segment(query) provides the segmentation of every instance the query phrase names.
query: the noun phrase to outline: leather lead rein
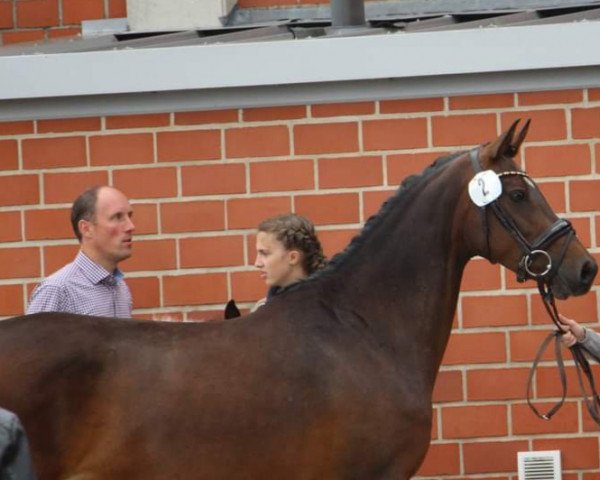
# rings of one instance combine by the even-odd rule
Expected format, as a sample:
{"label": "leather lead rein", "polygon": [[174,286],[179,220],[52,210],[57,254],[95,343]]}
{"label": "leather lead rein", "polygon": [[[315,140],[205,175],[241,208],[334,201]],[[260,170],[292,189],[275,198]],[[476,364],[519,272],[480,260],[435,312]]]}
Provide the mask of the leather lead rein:
{"label": "leather lead rein", "polygon": [[[510,234],[523,251],[523,256],[520,263],[516,279],[520,282],[525,281],[528,275],[537,281],[539,292],[546,310],[557,329],[548,335],[541,345],[535,357],[529,373],[527,385],[527,403],[537,416],[545,420],[550,420],[563,404],[566,397],[567,387],[567,378],[561,348],[560,338],[563,334],[551,287],[551,281],[556,274],[566,254],[567,248],[575,234],[570,222],[564,219],[559,219],[544,232],[532,243],[528,242],[511,218],[503,211],[498,202],[494,201],[490,204],[481,208],[482,225],[485,231],[488,257],[492,262],[489,238],[489,228],[487,218],[487,206],[490,206],[499,222]],[[531,400],[531,389],[535,373],[542,356],[552,340],[554,340],[555,357],[562,389],[561,399],[546,413],[540,413]],[[586,354],[593,358],[596,362],[600,363],[600,358],[591,353],[582,345],[577,343],[569,348],[574,362],[580,387],[581,393],[591,417],[600,425],[600,399]],[[534,254],[544,254],[551,258],[543,249],[559,238],[567,235],[558,257],[558,261],[554,263],[550,262],[548,267],[544,272],[537,274],[531,272],[528,268]],[[470,151],[469,155],[473,170],[477,173],[482,170],[479,158],[479,148]],[[508,175],[521,175],[529,179],[524,172],[516,171],[498,173],[500,177]],[[587,392],[584,377],[587,381],[591,393]]]}
{"label": "leather lead rein", "polygon": [[[527,403],[537,416],[545,420],[550,420],[563,404],[566,396],[567,386],[566,374],[560,344],[560,338],[563,334],[560,324],[558,313],[550,287],[545,285],[544,281],[540,279],[538,283],[538,288],[547,312],[557,327],[543,342],[537,353],[529,373],[527,388]],[[553,338],[555,342],[555,357],[561,380],[562,392],[562,398],[545,414],[541,414],[535,407],[531,401],[531,387],[537,366],[548,345]],[[596,423],[600,425],[600,398],[597,391],[590,365],[587,359],[586,354],[593,358],[596,362],[600,363],[600,359],[581,344],[577,343],[569,348],[574,362],[582,397],[590,415]],[[586,388],[584,376],[589,387],[589,394]]]}

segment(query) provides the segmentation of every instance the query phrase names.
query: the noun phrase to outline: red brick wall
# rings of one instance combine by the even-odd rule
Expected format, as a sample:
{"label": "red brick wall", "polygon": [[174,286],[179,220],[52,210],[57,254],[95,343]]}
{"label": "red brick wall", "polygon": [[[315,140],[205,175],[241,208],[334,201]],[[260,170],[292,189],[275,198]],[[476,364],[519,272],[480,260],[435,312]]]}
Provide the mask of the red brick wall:
{"label": "red brick wall", "polygon": [[[439,155],[491,139],[517,118],[533,118],[532,128],[520,156],[525,167],[535,177],[557,212],[573,220],[582,241],[600,259],[600,89],[531,93],[255,109],[60,120],[0,122],[0,215],[4,227],[0,233],[0,316],[21,314],[34,284],[72,258],[77,248],[68,224],[68,209],[75,196],[87,185],[110,182],[128,194],[134,204],[137,238],[134,257],[123,264],[133,292],[136,316],[151,318],[166,315],[181,319],[211,318],[232,297],[246,306],[264,294],[264,287],[253,268],[254,227],[265,216],[293,209],[315,220],[328,255],[338,252],[407,174],[418,172]],[[419,474],[437,478],[514,478],[517,450],[561,448],[567,478],[599,478],[600,472],[598,432],[577,398],[575,378],[569,370],[570,390],[566,405],[550,423],[536,419],[524,403],[525,382],[534,352],[551,327],[533,286],[517,284],[513,274],[478,258],[467,266],[455,324],[436,389],[432,448]],[[561,311],[593,324],[598,321],[598,285],[589,295],[560,303]],[[545,403],[559,396],[559,382],[550,363],[541,366],[536,389]]]}
{"label": "red brick wall", "polygon": [[8,45],[12,43],[34,41],[78,34],[81,29],[81,21],[111,18],[119,18],[126,17],[126,0],[0,0],[0,44]]}
{"label": "red brick wall", "polygon": [[[0,126],[0,318],[23,313],[30,290],[39,280],[71,260],[78,248],[69,229],[68,212],[73,198],[87,186],[109,182],[127,193],[134,204],[137,233],[134,257],[123,264],[134,296],[135,314],[146,319],[166,315],[185,320],[216,317],[227,299],[232,297],[247,306],[265,292],[253,266],[254,227],[265,216],[292,209],[315,220],[328,255],[340,250],[406,175],[420,171],[437,156],[493,138],[516,118],[533,118],[533,125],[521,154],[525,168],[535,177],[556,211],[572,220],[583,242],[600,261],[600,89],[377,102],[77,119],[4,122]],[[569,370],[569,398],[551,423],[536,419],[524,402],[525,383],[533,355],[550,326],[533,286],[517,284],[512,273],[479,259],[470,263],[465,274],[455,324],[436,388],[431,448],[419,474],[426,478],[516,479],[516,451],[532,449],[561,449],[566,479],[592,480],[600,478],[598,430],[578,400],[574,372]],[[125,16],[125,0],[0,0],[0,34],[4,43],[78,32],[80,20]],[[589,295],[558,304],[561,311],[598,327],[600,278]],[[559,395],[559,382],[551,363],[541,365],[536,387],[544,402],[553,402]],[[241,6],[261,6],[261,0],[246,0]]]}

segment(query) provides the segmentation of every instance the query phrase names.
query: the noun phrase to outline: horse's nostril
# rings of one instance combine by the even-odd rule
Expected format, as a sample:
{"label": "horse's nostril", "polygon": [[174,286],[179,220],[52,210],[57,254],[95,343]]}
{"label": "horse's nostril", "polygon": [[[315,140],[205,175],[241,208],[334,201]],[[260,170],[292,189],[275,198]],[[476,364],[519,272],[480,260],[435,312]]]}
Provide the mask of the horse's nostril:
{"label": "horse's nostril", "polygon": [[591,285],[596,275],[598,270],[598,266],[595,261],[591,260],[592,261],[586,261],[581,270],[581,274],[580,278],[582,283],[586,285]]}

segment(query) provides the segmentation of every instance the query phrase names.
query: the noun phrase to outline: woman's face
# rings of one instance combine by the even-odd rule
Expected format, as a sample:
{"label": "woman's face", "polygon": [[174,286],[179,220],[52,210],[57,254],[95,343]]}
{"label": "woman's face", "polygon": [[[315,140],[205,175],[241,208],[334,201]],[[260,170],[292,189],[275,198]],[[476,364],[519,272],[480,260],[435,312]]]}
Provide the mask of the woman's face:
{"label": "woman's face", "polygon": [[256,239],[256,256],[255,265],[259,270],[261,275],[268,287],[278,286],[279,287],[284,287],[296,282],[305,276],[303,270],[301,263],[301,254],[296,250],[287,250],[281,242],[277,240],[274,233],[262,232],[258,232]]}

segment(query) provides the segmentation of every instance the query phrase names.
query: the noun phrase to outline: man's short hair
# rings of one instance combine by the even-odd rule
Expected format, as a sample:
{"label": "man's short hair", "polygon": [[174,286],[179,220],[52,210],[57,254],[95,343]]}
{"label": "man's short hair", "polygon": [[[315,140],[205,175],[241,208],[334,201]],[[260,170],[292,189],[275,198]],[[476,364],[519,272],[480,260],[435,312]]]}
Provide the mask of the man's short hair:
{"label": "man's short hair", "polygon": [[95,186],[81,193],[74,202],[71,211],[71,224],[76,237],[81,242],[83,238],[78,226],[80,220],[84,220],[91,221],[95,218],[98,193],[102,186]]}

